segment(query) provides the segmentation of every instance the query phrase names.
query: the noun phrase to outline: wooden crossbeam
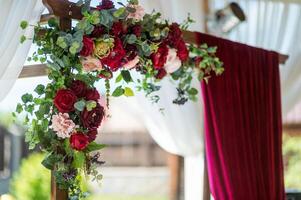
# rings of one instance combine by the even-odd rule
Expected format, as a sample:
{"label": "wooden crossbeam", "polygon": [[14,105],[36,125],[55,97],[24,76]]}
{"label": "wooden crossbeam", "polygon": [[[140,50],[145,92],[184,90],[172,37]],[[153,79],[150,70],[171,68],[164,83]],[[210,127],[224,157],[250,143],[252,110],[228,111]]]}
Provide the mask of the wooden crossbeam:
{"label": "wooden crossbeam", "polygon": [[[73,3],[66,0],[43,0],[44,5],[45,5],[51,14],[59,17],[72,19],[79,20],[83,18],[80,7],[76,6],[76,3]],[[185,41],[189,43],[195,43],[197,42],[195,36],[193,36],[193,35],[198,32],[192,32],[186,31],[188,32],[184,32],[184,38],[186,39],[186,35],[189,40]],[[284,64],[286,64],[285,63],[289,56],[279,53],[279,63]],[[208,7],[208,2],[206,5],[206,2],[204,6]],[[94,9],[96,8],[91,8]],[[205,11],[208,12],[210,11]]]}

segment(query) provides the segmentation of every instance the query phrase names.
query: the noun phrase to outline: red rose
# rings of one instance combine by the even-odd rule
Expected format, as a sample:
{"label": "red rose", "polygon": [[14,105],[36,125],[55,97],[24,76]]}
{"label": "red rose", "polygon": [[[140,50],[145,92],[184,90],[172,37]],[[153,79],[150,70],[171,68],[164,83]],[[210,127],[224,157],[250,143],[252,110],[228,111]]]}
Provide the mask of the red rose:
{"label": "red rose", "polygon": [[131,44],[127,44],[125,48],[125,49],[127,53],[127,54],[124,60],[123,61],[124,63],[123,64],[134,59],[138,54],[137,51],[137,47],[135,45]]}
{"label": "red rose", "polygon": [[74,104],[76,103],[77,99],[77,98],[73,91],[69,89],[61,89],[59,90],[58,90],[54,99],[54,104],[59,111],[60,112],[64,113],[73,111],[74,109]]}
{"label": "red rose", "polygon": [[94,43],[92,39],[86,36],[84,36],[83,39],[83,46],[80,52],[80,55],[86,57],[92,54],[93,52],[94,47]]}
{"label": "red rose", "polygon": [[86,135],[80,132],[77,133],[73,134],[72,134],[69,140],[72,148],[79,151],[83,150],[88,146],[89,142],[89,137]]}
{"label": "red rose", "polygon": [[126,33],[127,32],[126,28],[127,29],[123,24],[121,21],[117,21],[119,22],[114,22],[114,24],[112,26],[111,30],[113,35],[115,36],[119,36]]}
{"label": "red rose", "polygon": [[177,44],[179,40],[182,36],[182,32],[178,24],[176,23],[172,23],[169,27],[169,33],[167,39],[169,45],[173,47],[177,46]]}
{"label": "red rose", "polygon": [[87,100],[92,100],[96,101],[100,99],[100,95],[98,91],[94,88],[93,89],[89,89],[86,91],[85,98]]}
{"label": "red rose", "polygon": [[108,56],[102,59],[101,62],[109,67],[111,71],[115,71],[119,69],[121,66],[122,60],[126,54],[126,52],[123,47],[121,40],[119,38],[115,38],[114,48],[113,49]]}
{"label": "red rose", "polygon": [[98,38],[102,36],[104,32],[104,28],[101,26],[94,26],[94,28],[90,36],[96,38]]}
{"label": "red rose", "polygon": [[189,53],[189,52],[185,43],[184,40],[180,40],[177,44],[177,48],[176,46],[177,51],[177,55],[182,62],[186,61],[188,59]]}
{"label": "red rose", "polygon": [[132,27],[131,30],[134,35],[136,35],[136,37],[140,37],[142,32],[142,28],[141,25],[136,25]]}
{"label": "red rose", "polygon": [[167,74],[166,70],[164,68],[160,68],[162,69],[159,69],[157,75],[155,77],[158,79],[163,79]]}
{"label": "red rose", "polygon": [[86,84],[82,81],[78,80],[74,80],[71,84],[70,88],[74,93],[77,97],[81,97],[85,96],[85,95],[87,88]]}
{"label": "red rose", "polygon": [[81,120],[84,127],[90,129],[97,129],[100,125],[104,117],[105,111],[104,113],[104,108],[98,104],[97,105],[93,110],[89,111],[86,108],[81,114]]}
{"label": "red rose", "polygon": [[89,142],[93,142],[96,138],[98,133],[97,129],[93,129],[89,131],[88,131],[87,135],[89,139]]}
{"label": "red rose", "polygon": [[156,53],[154,53],[151,55],[151,59],[155,69],[160,69],[165,65],[167,58],[168,53],[168,49],[167,45],[162,43],[159,47]]}
{"label": "red rose", "polygon": [[114,8],[114,3],[110,0],[102,0],[101,4],[97,6],[97,10],[111,9]]}

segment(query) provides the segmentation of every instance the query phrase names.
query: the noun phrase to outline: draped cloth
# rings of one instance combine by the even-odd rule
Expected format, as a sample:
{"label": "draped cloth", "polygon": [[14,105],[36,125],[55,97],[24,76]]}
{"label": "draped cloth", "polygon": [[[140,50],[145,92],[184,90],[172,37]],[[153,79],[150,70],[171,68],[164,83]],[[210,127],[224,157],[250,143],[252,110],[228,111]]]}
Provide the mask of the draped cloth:
{"label": "draped cloth", "polygon": [[224,63],[225,71],[223,75],[219,77],[213,77],[209,80],[209,84],[202,84],[202,91],[204,103],[204,123],[206,143],[206,151],[208,162],[208,171],[211,191],[215,200],[284,200],[284,188],[282,154],[282,130],[280,85],[278,55],[277,53],[237,43],[207,35],[201,34],[200,40],[207,43],[218,47],[218,56]]}
{"label": "draped cloth", "polygon": [[20,38],[23,34],[28,38],[32,38],[34,31],[32,26],[29,26],[26,30],[22,30],[19,25],[22,20],[26,20],[29,24],[34,25],[38,22],[43,11],[45,9],[43,5],[41,0],[0,0],[0,61],[0,103],[11,89],[18,77],[23,67],[24,63],[26,59],[32,43],[32,40],[28,40],[21,44],[20,42]]}

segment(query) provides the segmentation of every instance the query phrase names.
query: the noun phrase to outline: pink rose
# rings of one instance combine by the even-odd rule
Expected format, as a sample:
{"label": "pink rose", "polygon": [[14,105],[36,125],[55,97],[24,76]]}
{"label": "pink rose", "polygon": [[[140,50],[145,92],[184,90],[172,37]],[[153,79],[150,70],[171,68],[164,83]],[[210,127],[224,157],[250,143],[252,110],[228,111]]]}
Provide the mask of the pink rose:
{"label": "pink rose", "polygon": [[122,66],[126,69],[132,69],[136,67],[139,62],[139,56],[136,56],[135,58],[129,61]]}
{"label": "pink rose", "polygon": [[91,56],[87,56],[89,57],[83,57],[82,56],[81,61],[83,68],[84,71],[87,72],[95,71],[100,70],[103,68],[102,64],[100,60]]}
{"label": "pink rose", "polygon": [[165,69],[167,73],[172,73],[176,71],[181,67],[182,63],[178,56],[177,55],[177,50],[173,48],[169,48],[166,62],[164,66],[164,70]]}
{"label": "pink rose", "polygon": [[75,123],[69,118],[69,114],[67,113],[60,113],[57,115],[53,115],[52,118],[52,124],[50,128],[52,128],[56,133],[58,137],[62,138],[66,138],[70,137],[71,134],[76,127]]}
{"label": "pink rose", "polygon": [[128,7],[136,9],[135,10],[135,12],[131,13],[128,14],[127,18],[129,19],[133,19],[138,21],[143,19],[143,18],[145,14],[144,8],[142,6],[138,5],[129,4]]}

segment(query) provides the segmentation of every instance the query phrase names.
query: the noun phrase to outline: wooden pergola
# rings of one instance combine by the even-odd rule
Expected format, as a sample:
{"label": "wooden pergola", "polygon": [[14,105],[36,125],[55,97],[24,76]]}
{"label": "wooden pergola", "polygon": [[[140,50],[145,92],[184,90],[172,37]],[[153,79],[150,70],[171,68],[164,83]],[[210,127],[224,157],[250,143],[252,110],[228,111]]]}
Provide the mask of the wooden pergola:
{"label": "wooden pergola", "polygon": [[[45,22],[52,17],[55,17],[59,19],[60,27],[63,30],[70,30],[72,20],[80,20],[84,17],[81,13],[81,8],[74,3],[70,2],[67,0],[43,0],[44,5],[48,8],[49,14],[43,15],[41,17],[41,22]],[[182,160],[180,156],[171,155],[168,162],[171,170],[170,192],[171,190],[170,200],[178,200],[179,196],[180,187],[181,167]],[[24,66],[21,73],[20,72],[19,78],[34,77],[39,76],[43,76],[47,74],[46,69],[46,65],[42,64],[38,64],[36,65],[32,65]],[[67,200],[68,196],[67,191],[57,188],[55,182],[54,178],[52,175],[51,188],[51,200]],[[204,171],[203,200],[210,200],[210,193],[208,177],[207,169],[206,164],[206,160],[205,158]],[[198,44],[199,32],[184,31],[184,38],[187,43]],[[204,14],[209,14],[209,5],[208,0],[202,0],[203,4],[203,10]],[[285,55],[279,53],[279,63],[284,64],[289,56]],[[207,32],[206,21],[205,24],[205,32]]]}

